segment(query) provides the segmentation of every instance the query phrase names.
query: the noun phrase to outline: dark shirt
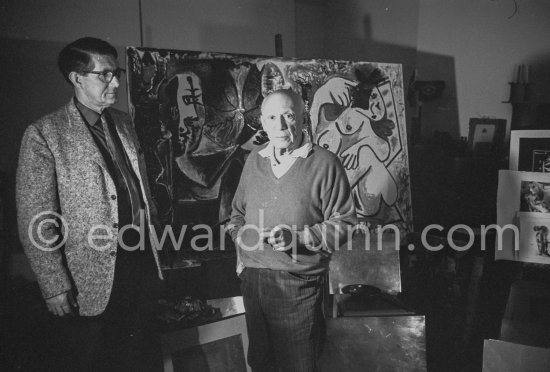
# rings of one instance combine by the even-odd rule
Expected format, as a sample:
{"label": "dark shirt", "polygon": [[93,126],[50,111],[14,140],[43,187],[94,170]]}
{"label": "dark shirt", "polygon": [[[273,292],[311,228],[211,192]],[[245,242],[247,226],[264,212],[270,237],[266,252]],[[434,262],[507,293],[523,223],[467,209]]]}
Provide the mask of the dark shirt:
{"label": "dark shirt", "polygon": [[[133,224],[140,227],[140,211],[144,211],[144,205],[138,180],[131,166],[130,162],[118,135],[114,123],[105,109],[100,116],[100,114],[94,111],[82,104],[75,98],[75,104],[82,116],[107,166],[109,172],[115,184],[117,190],[118,216],[118,226],[120,230],[124,225]],[[128,246],[135,246],[137,237],[134,229],[127,229],[123,235],[124,240]],[[102,122],[101,115],[104,116],[105,123]]]}

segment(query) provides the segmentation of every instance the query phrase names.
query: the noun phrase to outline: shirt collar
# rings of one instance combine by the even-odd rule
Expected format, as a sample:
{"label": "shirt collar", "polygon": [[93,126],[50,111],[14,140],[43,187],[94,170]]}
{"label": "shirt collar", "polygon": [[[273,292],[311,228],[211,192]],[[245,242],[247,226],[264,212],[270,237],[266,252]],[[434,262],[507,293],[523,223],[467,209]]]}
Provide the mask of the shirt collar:
{"label": "shirt collar", "polygon": [[94,126],[98,122],[101,115],[95,111],[89,108],[83,104],[75,97],[74,98],[75,105],[88,125]]}
{"label": "shirt collar", "polygon": [[[295,158],[301,157],[302,158],[306,158],[310,153],[313,145],[310,140],[308,135],[304,133],[303,136],[303,141],[301,146],[295,149],[288,153],[289,156]],[[266,147],[258,152],[258,154],[265,158],[269,158],[272,162],[275,160],[274,151],[275,150],[270,141]]]}

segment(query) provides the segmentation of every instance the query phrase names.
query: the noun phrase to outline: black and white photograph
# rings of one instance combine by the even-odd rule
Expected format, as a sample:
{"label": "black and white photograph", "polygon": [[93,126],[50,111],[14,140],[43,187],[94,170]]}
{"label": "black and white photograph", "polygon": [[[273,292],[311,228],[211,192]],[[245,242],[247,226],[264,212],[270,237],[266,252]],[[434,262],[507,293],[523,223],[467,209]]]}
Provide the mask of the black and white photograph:
{"label": "black and white photograph", "polygon": [[550,183],[545,183],[533,181],[521,181],[521,197],[520,212],[527,212],[550,213]]}
{"label": "black and white photograph", "polygon": [[[532,249],[525,249],[525,243],[534,243],[534,226],[550,226],[550,179],[550,174],[546,173],[505,170],[499,170],[497,201],[497,225],[500,229],[499,236],[495,241],[495,260],[524,261],[522,252],[532,251]],[[550,263],[545,261],[541,263]]]}
{"label": "black and white photograph", "polygon": [[550,172],[550,150],[533,150],[532,155],[532,164],[531,171],[547,173]]}
{"label": "black and white photograph", "polygon": [[510,371],[549,372],[550,340],[550,0],[94,0],[3,0],[0,6],[0,48],[2,120],[0,132],[0,372],[502,372]]}
{"label": "black and white photograph", "polygon": [[509,165],[511,170],[527,171],[532,172],[550,172],[550,130],[512,130],[510,137],[510,150]]}
{"label": "black and white photograph", "polygon": [[549,242],[550,216],[544,216],[542,219],[541,216],[534,216],[531,214],[519,214],[520,226],[520,246],[517,252],[517,257],[518,261],[542,264],[550,264],[550,246]]}

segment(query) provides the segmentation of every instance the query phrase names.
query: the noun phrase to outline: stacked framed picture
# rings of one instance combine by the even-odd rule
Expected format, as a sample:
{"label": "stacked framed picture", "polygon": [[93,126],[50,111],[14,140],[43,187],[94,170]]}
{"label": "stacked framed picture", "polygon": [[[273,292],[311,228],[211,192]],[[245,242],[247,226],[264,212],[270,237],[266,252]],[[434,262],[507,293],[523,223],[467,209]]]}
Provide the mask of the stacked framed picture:
{"label": "stacked framed picture", "polygon": [[497,235],[496,243],[495,258],[535,263],[550,264],[550,130],[520,130],[511,132],[510,141],[510,147],[509,170],[501,170],[499,174],[499,181],[497,203],[497,224],[500,231]]}
{"label": "stacked framed picture", "polygon": [[546,173],[550,172],[550,130],[516,130],[511,132],[510,139],[510,152],[509,169],[512,170],[538,172]]}

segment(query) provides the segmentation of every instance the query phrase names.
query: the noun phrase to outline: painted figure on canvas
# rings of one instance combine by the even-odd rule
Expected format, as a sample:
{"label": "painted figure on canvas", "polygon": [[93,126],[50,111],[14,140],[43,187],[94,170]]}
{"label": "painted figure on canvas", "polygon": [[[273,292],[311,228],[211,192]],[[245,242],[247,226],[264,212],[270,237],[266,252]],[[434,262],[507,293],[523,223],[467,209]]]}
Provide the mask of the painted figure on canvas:
{"label": "painted figure on canvas", "polygon": [[391,162],[392,147],[396,144],[391,142],[396,126],[396,117],[390,84],[379,69],[372,69],[366,73],[360,70],[356,71],[357,80],[335,77],[328,79],[324,85],[317,90],[312,104],[311,115],[312,127],[316,142],[321,146],[339,155],[349,178],[355,204],[360,217],[372,217],[377,215],[381,209],[393,206],[398,198],[398,184],[386,166]]}
{"label": "painted figure on canvas", "polygon": [[203,141],[202,133],[205,120],[205,111],[202,99],[202,91],[200,81],[197,75],[191,72],[186,72],[174,75],[161,89],[161,99],[165,102],[161,106],[161,120],[163,124],[163,129],[169,131],[172,139],[173,151],[173,157],[180,171],[187,177],[200,185],[204,185],[203,177],[197,174],[196,168],[192,166],[193,160],[193,153],[202,151],[199,147],[203,148],[208,145]]}
{"label": "painted figure on canvas", "polygon": [[[243,132],[244,127],[250,128],[245,119],[246,111],[243,107],[242,93],[243,89],[242,83],[246,81],[250,67],[233,68],[230,73],[222,77],[216,77],[217,92],[212,88],[209,94],[204,94],[201,79],[197,73],[189,70],[179,72],[171,77],[161,86],[159,94],[160,104],[160,121],[164,139],[157,148],[158,159],[163,159],[163,169],[167,170],[171,168],[172,179],[175,184],[172,190],[175,202],[201,201],[218,199],[223,191],[222,181],[232,162],[242,164],[243,160],[237,150],[244,138],[245,142],[258,132],[257,127]],[[220,210],[220,219],[229,216],[229,205],[221,205]],[[165,142],[171,142],[169,147]],[[171,151],[170,155],[165,153]]]}

